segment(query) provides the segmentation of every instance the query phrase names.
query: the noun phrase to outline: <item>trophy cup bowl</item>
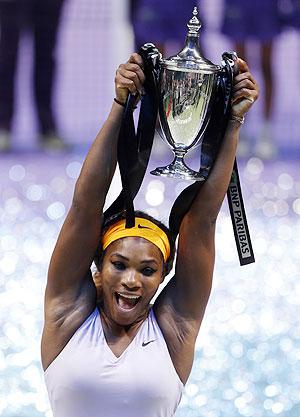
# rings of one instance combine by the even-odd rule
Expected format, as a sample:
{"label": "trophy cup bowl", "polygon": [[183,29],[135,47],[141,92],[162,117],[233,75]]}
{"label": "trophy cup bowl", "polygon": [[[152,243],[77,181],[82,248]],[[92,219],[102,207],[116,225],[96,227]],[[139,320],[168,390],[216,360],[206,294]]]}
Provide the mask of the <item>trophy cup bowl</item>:
{"label": "trophy cup bowl", "polygon": [[157,168],[150,174],[189,180],[203,181],[204,177],[198,172],[191,169],[184,163],[184,156],[188,151],[198,145],[209,121],[210,115],[210,109],[213,102],[217,78],[221,67],[214,64],[201,56],[198,45],[199,31],[201,24],[197,17],[197,8],[195,7],[193,13],[193,17],[188,24],[188,32],[184,49],[175,56],[167,59],[160,59],[158,81],[159,121],[164,138],[175,154],[174,162],[164,167]]}

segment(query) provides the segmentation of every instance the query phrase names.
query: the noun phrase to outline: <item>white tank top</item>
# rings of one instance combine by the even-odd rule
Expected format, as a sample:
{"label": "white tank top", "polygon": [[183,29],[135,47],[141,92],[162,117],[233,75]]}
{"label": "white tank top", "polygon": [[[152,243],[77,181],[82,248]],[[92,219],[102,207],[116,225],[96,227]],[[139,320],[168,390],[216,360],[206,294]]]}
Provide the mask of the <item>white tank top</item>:
{"label": "white tank top", "polygon": [[45,380],[54,417],[168,417],[173,416],[180,401],[183,389],[183,385],[175,369],[169,354],[167,346],[152,309],[133,340],[120,357],[116,357],[107,344],[104,334],[98,309],[97,307],[75,333],[61,352],[45,371]]}

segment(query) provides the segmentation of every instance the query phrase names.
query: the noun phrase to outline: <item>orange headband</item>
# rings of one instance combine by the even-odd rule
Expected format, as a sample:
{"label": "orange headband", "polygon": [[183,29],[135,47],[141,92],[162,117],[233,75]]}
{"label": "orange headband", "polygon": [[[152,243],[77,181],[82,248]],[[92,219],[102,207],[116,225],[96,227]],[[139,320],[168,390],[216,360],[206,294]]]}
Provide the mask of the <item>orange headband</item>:
{"label": "orange headband", "polygon": [[104,250],[113,242],[121,238],[128,237],[141,237],[149,241],[158,247],[162,253],[164,261],[165,263],[170,255],[170,245],[169,240],[165,232],[154,223],[144,218],[136,217],[135,220],[135,226],[131,228],[125,228],[126,221],[123,219],[115,223],[108,228],[104,234],[102,240]]}

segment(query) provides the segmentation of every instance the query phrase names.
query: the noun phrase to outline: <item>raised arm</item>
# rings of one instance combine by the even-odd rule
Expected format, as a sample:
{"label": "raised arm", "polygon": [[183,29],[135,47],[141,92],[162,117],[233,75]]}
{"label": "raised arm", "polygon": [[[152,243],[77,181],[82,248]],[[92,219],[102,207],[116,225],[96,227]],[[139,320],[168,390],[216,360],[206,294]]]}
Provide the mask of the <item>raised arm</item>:
{"label": "raised arm", "polygon": [[190,209],[184,218],[180,227],[175,275],[162,291],[154,305],[157,318],[165,338],[175,368],[182,382],[185,383],[190,373],[193,361],[195,343],[210,294],[214,267],[215,251],[214,239],[215,235],[215,223],[229,184],[234,163],[239,135],[240,123],[233,117],[243,117],[258,96],[258,87],[245,62],[239,59],[237,63],[240,73],[235,77],[233,90],[232,117],[228,125],[222,145],[210,175],[199,191]]}
{"label": "raised arm", "polygon": [[209,178],[203,185],[189,211],[184,218],[180,229],[177,261],[174,286],[176,296],[175,298],[177,306],[182,313],[196,320],[197,324],[200,325],[211,290],[215,253],[215,228],[216,220],[228,188],[233,168],[241,124],[236,118],[242,118],[258,97],[258,87],[248,68],[247,64],[239,58],[237,64],[239,69],[239,73],[234,80],[232,108],[232,116],[229,122],[221,148]]}
{"label": "raised arm", "polygon": [[[99,243],[102,220],[102,213],[105,200],[116,166],[117,141],[122,118],[123,106],[114,101],[111,110],[107,119],[92,145],[85,160],[79,177],[76,183],[72,204],[62,228],[52,256],[49,269],[46,293],[46,309],[49,301],[57,299],[72,303],[78,299],[84,290],[84,296],[88,296],[89,302],[94,302],[95,296],[90,272],[90,268],[94,255]],[[115,82],[116,99],[120,103],[125,103],[129,92],[135,94],[139,91],[144,80],[144,75],[141,67],[142,61],[138,54],[133,54],[127,63],[120,65],[116,73]]]}
{"label": "raised arm", "polygon": [[116,103],[115,100],[107,119],[92,145],[85,160],[79,177],[76,183],[72,204],[58,238],[50,263],[45,298],[45,318],[41,346],[42,362],[44,370],[48,367],[61,351],[76,331],[96,306],[96,290],[91,274],[90,267],[99,244],[105,199],[116,167],[117,143],[122,118],[123,106],[130,91],[133,95],[140,91],[145,76],[141,68],[142,59],[135,53],[126,64],[120,65],[116,73],[115,81]]}

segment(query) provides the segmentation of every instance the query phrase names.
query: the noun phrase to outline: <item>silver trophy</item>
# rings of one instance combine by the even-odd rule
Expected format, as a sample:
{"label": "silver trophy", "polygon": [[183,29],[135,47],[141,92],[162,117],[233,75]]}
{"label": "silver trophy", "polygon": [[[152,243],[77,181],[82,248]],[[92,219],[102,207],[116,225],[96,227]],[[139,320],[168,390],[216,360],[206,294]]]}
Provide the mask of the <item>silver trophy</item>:
{"label": "silver trophy", "polygon": [[191,169],[185,164],[184,157],[189,150],[200,144],[211,115],[211,107],[214,100],[218,75],[222,67],[214,64],[200,55],[199,46],[199,31],[202,25],[197,17],[198,13],[196,6],[193,11],[193,16],[187,25],[188,30],[185,47],[175,56],[163,60],[160,54],[158,58],[158,93],[159,119],[164,138],[175,154],[174,162],[164,167],[157,168],[150,174],[161,176],[200,181],[204,180],[201,170],[197,172]]}

